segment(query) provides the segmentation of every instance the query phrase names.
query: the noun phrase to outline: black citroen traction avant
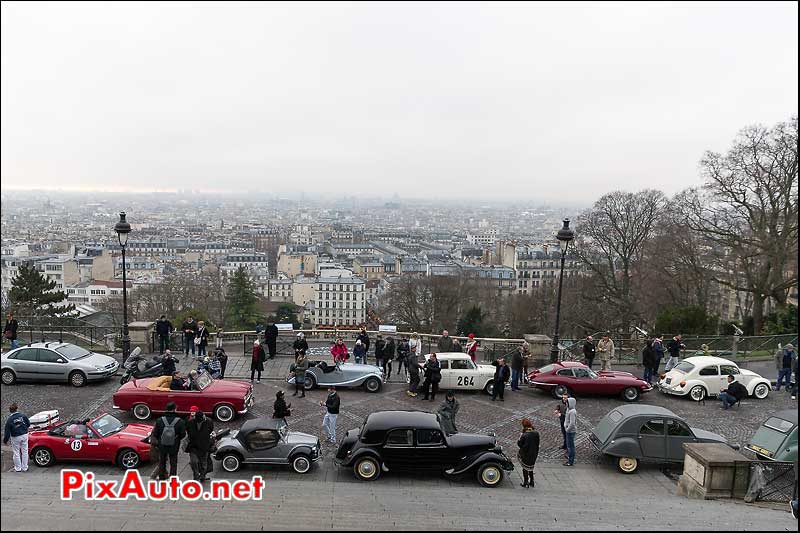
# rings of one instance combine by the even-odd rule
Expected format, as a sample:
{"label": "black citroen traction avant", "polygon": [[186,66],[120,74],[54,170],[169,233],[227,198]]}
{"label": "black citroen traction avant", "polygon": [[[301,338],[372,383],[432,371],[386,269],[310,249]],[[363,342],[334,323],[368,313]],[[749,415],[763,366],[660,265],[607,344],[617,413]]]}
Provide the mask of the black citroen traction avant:
{"label": "black citroen traction avant", "polygon": [[352,468],[357,478],[364,481],[374,481],[383,472],[419,471],[438,472],[451,476],[474,473],[481,484],[487,487],[496,487],[503,481],[503,471],[512,471],[514,466],[498,445],[494,435],[459,433],[448,435],[442,429],[437,415],[418,411],[380,411],[368,415],[361,428],[348,431],[336,454],[336,465]]}

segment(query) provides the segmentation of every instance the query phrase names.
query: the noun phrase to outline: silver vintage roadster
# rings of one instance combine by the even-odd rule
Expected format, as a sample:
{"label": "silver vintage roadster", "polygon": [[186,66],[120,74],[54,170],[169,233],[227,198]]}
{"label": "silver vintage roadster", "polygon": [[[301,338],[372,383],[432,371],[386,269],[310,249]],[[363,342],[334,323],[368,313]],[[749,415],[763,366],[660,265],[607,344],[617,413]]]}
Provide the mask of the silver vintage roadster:
{"label": "silver vintage roadster", "polygon": [[[369,392],[378,392],[384,383],[383,374],[381,368],[373,365],[363,364],[339,363],[335,365],[322,361],[309,361],[309,367],[305,375],[304,390],[310,390],[316,387],[325,387],[329,386],[342,387],[363,387]],[[294,374],[290,374],[287,378],[287,383],[295,384]],[[292,364],[289,371],[292,372],[294,368]]]}

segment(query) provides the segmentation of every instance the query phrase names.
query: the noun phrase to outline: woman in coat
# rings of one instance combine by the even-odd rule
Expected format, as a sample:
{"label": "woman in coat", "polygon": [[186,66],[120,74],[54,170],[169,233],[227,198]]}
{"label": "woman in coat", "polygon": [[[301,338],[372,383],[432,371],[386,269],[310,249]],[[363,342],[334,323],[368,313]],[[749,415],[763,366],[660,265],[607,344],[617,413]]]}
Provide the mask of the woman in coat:
{"label": "woman in coat", "polygon": [[334,364],[343,363],[349,358],[349,354],[346,346],[343,340],[340,336],[331,348],[331,354],[333,358]]}
{"label": "woman in coat", "polygon": [[[206,350],[208,343],[208,339],[210,335],[209,331],[206,327],[204,321],[197,321],[198,328],[195,340],[197,344],[197,357],[202,360],[206,355]],[[199,339],[199,342],[196,340]]]}
{"label": "woman in coat", "polygon": [[475,334],[471,332],[468,336],[469,340],[467,345],[466,350],[472,361],[475,362],[478,345],[478,342],[475,338]]}
{"label": "woman in coat", "polygon": [[309,347],[303,332],[298,332],[295,340],[293,344],[293,348],[295,353],[296,360],[301,350],[304,354],[308,351]]}
{"label": "woman in coat", "polygon": [[257,371],[258,375],[258,383],[260,383],[260,378],[264,368],[263,364],[266,359],[266,354],[263,347],[258,340],[254,340],[253,352],[251,360],[251,384]]}
{"label": "woman in coat", "polygon": [[519,448],[518,457],[523,473],[523,483],[520,485],[525,488],[534,487],[534,467],[539,453],[540,437],[539,433],[534,428],[532,422],[525,417],[522,421],[523,430],[517,442]]}
{"label": "woman in coat", "polygon": [[298,392],[301,392],[300,398],[305,397],[305,390],[304,385],[306,372],[309,366],[308,360],[304,351],[299,351],[294,368],[295,384],[295,391],[292,396],[297,396]]}
{"label": "woman in coat", "polygon": [[458,432],[455,422],[455,418],[458,412],[460,406],[454,395],[454,391],[448,391],[445,400],[441,405],[437,413],[440,415],[442,430],[443,428],[446,434],[450,435]]}
{"label": "woman in coat", "polygon": [[274,403],[273,418],[278,419],[284,419],[286,417],[291,415],[290,409],[291,405],[286,403],[284,397],[284,392],[280,389],[276,394],[276,399]]}

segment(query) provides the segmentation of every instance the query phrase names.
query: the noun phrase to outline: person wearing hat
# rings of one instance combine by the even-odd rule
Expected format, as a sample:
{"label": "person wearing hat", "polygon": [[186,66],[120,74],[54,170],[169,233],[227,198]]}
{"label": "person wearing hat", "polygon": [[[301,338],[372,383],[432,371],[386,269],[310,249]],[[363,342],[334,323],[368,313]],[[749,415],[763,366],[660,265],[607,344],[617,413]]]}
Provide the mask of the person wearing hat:
{"label": "person wearing hat", "polygon": [[597,347],[601,363],[601,371],[611,370],[611,363],[615,353],[615,346],[613,340],[611,340],[609,333],[604,333],[602,339],[598,342]]}
{"label": "person wearing hat", "polygon": [[258,375],[258,383],[260,383],[261,374],[264,369],[264,362],[266,359],[266,353],[263,347],[258,340],[254,340],[253,351],[251,362],[251,382],[252,384],[257,371]]}
{"label": "person wearing hat", "polygon": [[797,355],[792,344],[786,344],[783,349],[779,349],[776,353],[774,359],[776,364],[777,374],[777,381],[775,390],[779,391],[783,382],[785,382],[785,390],[789,391],[791,384],[791,377],[793,365]]}
{"label": "person wearing hat", "polygon": [[207,481],[206,475],[208,470],[209,456],[211,445],[211,434],[213,430],[213,422],[196,406],[190,406],[190,418],[186,425],[186,432],[187,438],[185,450],[190,456],[190,464],[193,474],[193,479],[197,481]]}
{"label": "person wearing hat", "polygon": [[585,363],[591,370],[593,363],[596,353],[596,349],[593,342],[593,338],[590,334],[589,336],[587,336],[583,346],[583,352],[585,360]]}
{"label": "person wearing hat", "polygon": [[467,344],[466,351],[470,357],[473,362],[475,362],[478,345],[478,341],[475,338],[475,334],[471,332],[468,336],[469,340]]}
{"label": "person wearing hat", "polygon": [[450,435],[458,432],[455,421],[456,416],[460,407],[459,403],[456,399],[453,391],[448,391],[445,399],[437,411],[441,421],[441,426],[446,434]]}
{"label": "person wearing hat", "polygon": [[303,331],[297,333],[296,338],[293,344],[293,347],[296,361],[301,351],[304,355],[308,350],[309,346],[306,340]]}
{"label": "person wearing hat", "polygon": [[353,349],[354,358],[357,364],[366,364],[366,347],[363,345],[361,339],[357,340]]}
{"label": "person wearing hat", "polygon": [[284,419],[285,422],[285,417],[292,415],[290,409],[291,405],[286,403],[284,396],[284,391],[280,390],[276,392],[276,399],[273,406],[273,413],[272,418],[277,419]]}

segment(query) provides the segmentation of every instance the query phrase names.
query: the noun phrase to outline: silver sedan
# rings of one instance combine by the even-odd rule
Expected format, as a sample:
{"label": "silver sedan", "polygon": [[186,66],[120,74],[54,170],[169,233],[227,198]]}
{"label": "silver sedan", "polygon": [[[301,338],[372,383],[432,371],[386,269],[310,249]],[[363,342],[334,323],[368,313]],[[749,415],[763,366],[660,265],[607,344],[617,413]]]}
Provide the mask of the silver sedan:
{"label": "silver sedan", "polygon": [[40,342],[19,347],[2,355],[1,381],[3,385],[11,385],[19,381],[66,382],[78,388],[90,381],[106,380],[115,374],[121,364],[111,357],[92,352],[73,344],[53,342]]}

